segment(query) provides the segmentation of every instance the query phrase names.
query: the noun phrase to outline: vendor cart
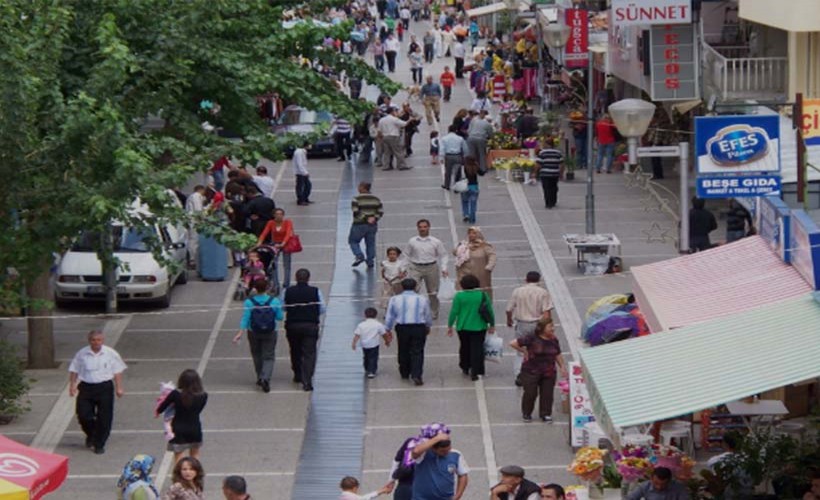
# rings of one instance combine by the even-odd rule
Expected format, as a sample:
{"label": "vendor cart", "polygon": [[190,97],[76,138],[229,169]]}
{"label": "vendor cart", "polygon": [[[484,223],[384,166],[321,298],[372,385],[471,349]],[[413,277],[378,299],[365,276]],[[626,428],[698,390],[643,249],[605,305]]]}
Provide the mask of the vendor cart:
{"label": "vendor cart", "polygon": [[601,257],[609,257],[616,254],[621,257],[621,243],[615,234],[609,233],[604,233],[600,234],[563,234],[562,236],[568,247],[570,253],[576,252],[576,264],[579,269],[584,269],[592,260],[600,260]]}

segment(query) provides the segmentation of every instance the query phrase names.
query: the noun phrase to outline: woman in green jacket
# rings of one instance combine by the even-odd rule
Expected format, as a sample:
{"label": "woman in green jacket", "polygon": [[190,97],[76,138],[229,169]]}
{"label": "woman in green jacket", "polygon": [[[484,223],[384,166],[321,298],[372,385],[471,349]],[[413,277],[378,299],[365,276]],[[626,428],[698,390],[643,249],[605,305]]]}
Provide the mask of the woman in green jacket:
{"label": "woman in green jacket", "polygon": [[470,273],[462,277],[460,281],[461,289],[454,297],[448,320],[448,327],[447,336],[453,336],[454,328],[458,333],[460,343],[459,352],[459,365],[465,375],[471,375],[471,379],[475,381],[485,373],[484,360],[484,341],[487,333],[494,334],[495,330],[494,326],[495,322],[492,303],[487,294],[481,289],[478,278]]}

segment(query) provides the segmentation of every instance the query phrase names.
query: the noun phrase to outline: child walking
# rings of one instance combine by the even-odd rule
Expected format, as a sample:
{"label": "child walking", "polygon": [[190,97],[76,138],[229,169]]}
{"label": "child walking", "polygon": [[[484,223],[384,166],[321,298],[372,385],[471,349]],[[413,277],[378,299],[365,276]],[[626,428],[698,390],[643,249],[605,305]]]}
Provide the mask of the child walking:
{"label": "child walking", "polygon": [[386,251],[387,259],[381,262],[383,287],[380,307],[385,310],[390,297],[401,292],[401,281],[407,276],[408,270],[408,264],[406,260],[401,258],[401,250],[397,247],[389,247]]}
{"label": "child walking", "polygon": [[340,488],[342,492],[339,497],[339,500],[371,500],[381,495],[389,494],[392,489],[387,485],[386,485],[377,491],[363,495],[358,494],[360,483],[355,477],[347,476],[340,481]]}
{"label": "child walking", "polygon": [[385,346],[389,347],[391,338],[386,336],[386,330],[383,324],[376,319],[378,312],[374,307],[369,307],[364,310],[365,320],[359,323],[355,330],[351,348],[355,351],[357,343],[360,342],[362,347],[364,368],[367,378],[371,379],[375,377],[378,367],[379,345],[381,338],[384,338]]}
{"label": "child walking", "polygon": [[434,130],[430,132],[430,153],[432,160],[432,166],[439,166],[439,132]]}

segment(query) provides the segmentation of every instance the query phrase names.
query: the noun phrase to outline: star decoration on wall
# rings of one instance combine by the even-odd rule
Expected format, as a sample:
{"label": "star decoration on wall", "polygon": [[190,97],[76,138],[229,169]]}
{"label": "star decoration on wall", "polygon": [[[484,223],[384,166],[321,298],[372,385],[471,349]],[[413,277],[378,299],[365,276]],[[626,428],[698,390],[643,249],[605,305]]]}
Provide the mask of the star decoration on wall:
{"label": "star decoration on wall", "polygon": [[657,222],[653,222],[649,229],[643,229],[642,232],[647,238],[647,243],[651,243],[655,242],[660,243],[667,243],[676,239],[669,233],[673,230],[669,228],[664,228]]}
{"label": "star decoration on wall", "polygon": [[661,212],[661,206],[657,199],[651,194],[649,194],[640,200],[644,212]]}

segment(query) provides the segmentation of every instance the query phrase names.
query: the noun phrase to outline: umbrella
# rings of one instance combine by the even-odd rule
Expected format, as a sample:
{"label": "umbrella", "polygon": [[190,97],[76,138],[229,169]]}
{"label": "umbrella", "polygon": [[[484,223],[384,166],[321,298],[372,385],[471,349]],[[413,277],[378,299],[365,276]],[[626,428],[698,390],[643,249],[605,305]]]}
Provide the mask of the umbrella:
{"label": "umbrella", "polygon": [[617,305],[626,304],[628,301],[628,296],[624,294],[611,294],[603,297],[597,300],[587,309],[586,316],[588,318],[592,315],[594,311],[605,305],[615,304]]}
{"label": "umbrella", "polygon": [[68,470],[68,458],[63,456],[49,453],[26,446],[4,437],[0,435],[0,500],[37,500],[59,488],[67,476]]}
{"label": "umbrella", "polygon": [[639,330],[637,318],[628,312],[620,311],[616,311],[597,322],[584,332],[584,340],[588,342],[591,346],[597,346],[603,344],[622,340],[636,336]]}

